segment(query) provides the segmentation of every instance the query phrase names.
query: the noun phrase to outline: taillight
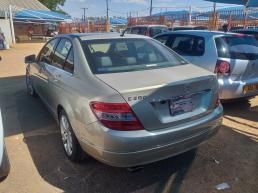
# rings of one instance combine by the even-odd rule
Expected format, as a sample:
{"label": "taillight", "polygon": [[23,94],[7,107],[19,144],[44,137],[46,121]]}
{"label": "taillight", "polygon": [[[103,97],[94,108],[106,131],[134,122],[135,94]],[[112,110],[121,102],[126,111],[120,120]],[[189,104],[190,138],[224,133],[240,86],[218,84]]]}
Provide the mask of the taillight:
{"label": "taillight", "polygon": [[116,103],[96,102],[92,102],[91,101],[90,106],[93,112],[97,118],[104,126],[114,130],[125,131],[143,130],[144,129],[142,125],[132,110],[130,106],[126,103]]}
{"label": "taillight", "polygon": [[226,74],[230,73],[230,63],[226,62],[227,61],[218,60],[216,65],[214,73],[215,72],[217,74]]}

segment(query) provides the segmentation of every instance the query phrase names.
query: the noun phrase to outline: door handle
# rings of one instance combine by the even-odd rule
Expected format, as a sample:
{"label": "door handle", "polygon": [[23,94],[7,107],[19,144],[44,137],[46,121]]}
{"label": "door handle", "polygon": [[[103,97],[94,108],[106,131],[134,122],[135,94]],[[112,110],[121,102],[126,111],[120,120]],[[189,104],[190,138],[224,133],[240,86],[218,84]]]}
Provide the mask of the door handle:
{"label": "door handle", "polygon": [[39,68],[39,73],[42,73],[45,68],[44,64],[41,64]]}
{"label": "door handle", "polygon": [[62,76],[60,74],[56,74],[54,75],[53,76],[53,80],[54,82],[58,82],[60,77]]}
{"label": "door handle", "polygon": [[59,74],[55,74],[54,77],[56,79],[60,78],[62,76]]}

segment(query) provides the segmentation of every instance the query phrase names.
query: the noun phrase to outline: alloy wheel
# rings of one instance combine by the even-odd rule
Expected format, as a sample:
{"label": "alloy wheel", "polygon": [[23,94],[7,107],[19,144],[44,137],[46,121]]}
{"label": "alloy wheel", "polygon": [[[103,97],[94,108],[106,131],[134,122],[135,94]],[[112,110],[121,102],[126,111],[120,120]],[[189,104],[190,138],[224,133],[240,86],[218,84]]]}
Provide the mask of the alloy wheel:
{"label": "alloy wheel", "polygon": [[66,116],[62,115],[60,119],[60,125],[62,140],[64,148],[68,156],[71,156],[73,152],[73,141],[70,125],[68,121]]}

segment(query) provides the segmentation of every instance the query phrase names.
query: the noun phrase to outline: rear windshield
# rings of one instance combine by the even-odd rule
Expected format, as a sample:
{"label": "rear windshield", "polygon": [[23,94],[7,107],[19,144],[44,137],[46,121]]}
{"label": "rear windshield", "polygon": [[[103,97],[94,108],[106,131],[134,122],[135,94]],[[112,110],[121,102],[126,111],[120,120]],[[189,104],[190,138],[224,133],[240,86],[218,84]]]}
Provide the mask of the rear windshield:
{"label": "rear windshield", "polygon": [[238,35],[234,36],[227,36],[216,38],[215,40],[219,57],[226,58],[237,59],[250,60],[254,60],[258,59],[258,42],[255,38],[251,36],[241,35]]}
{"label": "rear windshield", "polygon": [[150,39],[124,39],[113,39],[91,40],[82,41],[82,45],[91,69],[94,74],[100,74],[122,72],[134,71],[151,69],[168,67],[180,65],[186,63],[184,60],[175,54],[167,48],[154,40]]}

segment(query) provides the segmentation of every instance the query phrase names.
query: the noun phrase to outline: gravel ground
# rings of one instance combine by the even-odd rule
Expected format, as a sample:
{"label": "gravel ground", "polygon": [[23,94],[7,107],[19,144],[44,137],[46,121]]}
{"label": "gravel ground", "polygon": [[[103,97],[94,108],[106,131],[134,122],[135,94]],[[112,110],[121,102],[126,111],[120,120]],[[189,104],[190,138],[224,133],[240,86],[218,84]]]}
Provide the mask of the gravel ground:
{"label": "gravel ground", "polygon": [[[0,56],[4,57],[0,64],[0,108],[2,109],[3,123],[5,130],[5,139],[11,165],[11,171],[7,179],[0,183],[0,193],[56,193],[60,192],[75,193],[145,193],[213,193],[217,192],[248,193],[258,193],[258,97],[246,102],[237,102],[224,104],[225,114],[222,127],[216,136],[200,146],[196,152],[189,152],[169,159],[145,166],[141,171],[131,173],[124,169],[107,166],[91,158],[79,164],[72,163],[66,159],[62,149],[57,125],[40,100],[36,98],[31,98],[26,94],[24,72],[25,74],[24,56],[38,52],[43,45],[36,43],[32,44],[18,44],[9,51],[0,51]],[[230,185],[229,189],[218,191],[215,186],[226,181]]]}

